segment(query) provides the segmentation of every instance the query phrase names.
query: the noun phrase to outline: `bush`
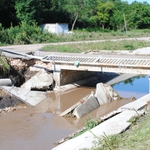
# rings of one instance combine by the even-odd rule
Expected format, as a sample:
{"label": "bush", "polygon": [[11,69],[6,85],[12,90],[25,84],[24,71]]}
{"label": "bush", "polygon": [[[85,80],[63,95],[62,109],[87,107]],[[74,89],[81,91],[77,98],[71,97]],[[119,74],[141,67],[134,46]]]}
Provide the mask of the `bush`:
{"label": "bush", "polygon": [[6,74],[10,72],[10,66],[7,60],[4,56],[2,56],[1,52],[0,54],[0,71],[4,74]]}
{"label": "bush", "polygon": [[126,50],[134,50],[135,48],[133,44],[125,44],[124,47]]}
{"label": "bush", "polygon": [[2,26],[2,24],[0,24],[0,44],[4,43],[3,44],[9,43],[9,36],[7,30],[5,30]]}

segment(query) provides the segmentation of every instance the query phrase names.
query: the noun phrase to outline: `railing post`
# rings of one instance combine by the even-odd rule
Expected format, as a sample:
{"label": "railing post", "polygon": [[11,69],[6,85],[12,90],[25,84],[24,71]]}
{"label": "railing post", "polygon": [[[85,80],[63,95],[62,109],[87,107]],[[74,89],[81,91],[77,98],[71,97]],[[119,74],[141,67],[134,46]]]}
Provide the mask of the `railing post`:
{"label": "railing post", "polygon": [[53,62],[53,77],[56,83],[56,86],[60,86],[60,85],[61,71],[59,67],[54,63],[56,62]]}

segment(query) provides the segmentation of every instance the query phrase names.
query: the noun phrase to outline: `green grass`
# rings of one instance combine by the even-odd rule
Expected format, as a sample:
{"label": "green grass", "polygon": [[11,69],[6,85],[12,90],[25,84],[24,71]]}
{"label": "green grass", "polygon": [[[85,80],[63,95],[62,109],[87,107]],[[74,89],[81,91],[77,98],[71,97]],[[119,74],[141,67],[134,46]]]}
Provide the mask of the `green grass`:
{"label": "green grass", "polygon": [[[150,150],[150,112],[147,113],[149,114],[143,115],[138,114],[138,116],[134,117],[133,117],[128,121],[132,123],[129,129],[122,133],[117,135],[107,136],[104,132],[103,138],[100,138],[95,135],[91,132],[98,140],[99,142],[97,146],[97,144],[91,149],[89,150]],[[89,131],[90,133],[90,129],[91,129],[100,124],[101,122],[100,120],[96,120],[89,118],[85,123],[85,128],[76,134],[72,137],[70,137],[70,139],[78,136],[84,133],[84,132]],[[88,150],[90,149],[85,149]],[[94,141],[93,142],[94,144]]]}
{"label": "green grass", "polygon": [[[109,32],[90,32],[77,30],[76,29],[75,34],[69,35],[60,35],[55,37],[57,42],[64,42],[79,41],[83,41],[83,43],[70,44],[60,45],[48,45],[42,48],[43,51],[56,52],[64,52],[77,53],[93,51],[106,50],[133,50],[144,47],[149,47],[150,45],[150,43],[145,41],[131,40],[113,41],[109,41],[111,40],[124,38],[141,37],[146,37],[150,36],[150,30],[146,29],[144,30],[135,30],[128,32],[127,33],[118,31],[118,32],[111,31]],[[96,42],[84,43],[84,41],[91,41],[94,40],[108,40],[105,42]]]}
{"label": "green grass", "polygon": [[85,128],[84,128],[80,131],[75,134],[73,135],[75,136],[71,136],[70,139],[74,138],[78,136],[79,136],[87,131],[88,131],[93,128],[100,124],[101,122],[102,121],[98,119],[94,119],[88,118],[85,123]]}
{"label": "green grass", "polygon": [[136,119],[136,124],[134,121],[134,125],[131,126],[130,129],[125,132],[121,134],[116,135],[107,137],[107,136],[108,135],[104,136],[104,140],[100,140],[99,144],[101,145],[96,148],[92,148],[92,150],[150,150],[150,113],[147,114],[147,115],[140,117],[137,121]]}
{"label": "green grass", "polygon": [[141,37],[149,37],[150,35],[150,29],[139,30],[135,30],[129,31],[126,33],[127,32],[115,31],[110,31],[112,30],[105,32],[100,30],[94,31],[92,31],[90,32],[83,29],[84,30],[76,30],[75,29],[74,34],[70,35],[60,35],[56,37],[58,42],[61,41],[77,41],[94,40],[100,40],[117,39],[124,38]]}
{"label": "green grass", "polygon": [[10,72],[10,65],[8,63],[7,59],[3,56],[2,56],[0,52],[0,72],[4,74],[6,74]]}
{"label": "green grass", "polygon": [[64,52],[77,53],[93,51],[106,50],[133,50],[144,47],[148,47],[150,46],[150,42],[134,40],[124,40],[122,41],[109,41],[103,42],[91,43],[93,42],[89,43],[79,43],[73,44],[57,45],[48,45],[42,48],[43,51],[56,52]]}

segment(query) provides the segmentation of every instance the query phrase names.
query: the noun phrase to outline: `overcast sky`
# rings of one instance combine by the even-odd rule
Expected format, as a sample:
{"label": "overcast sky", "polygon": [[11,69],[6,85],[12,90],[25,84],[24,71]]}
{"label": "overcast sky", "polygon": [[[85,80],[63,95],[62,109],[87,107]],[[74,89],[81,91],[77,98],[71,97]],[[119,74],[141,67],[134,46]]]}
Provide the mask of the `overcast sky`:
{"label": "overcast sky", "polygon": [[[145,2],[145,1],[149,3],[150,5],[150,0],[136,0],[138,2]],[[130,4],[135,1],[135,0],[121,0],[124,1],[128,1],[129,5]]]}

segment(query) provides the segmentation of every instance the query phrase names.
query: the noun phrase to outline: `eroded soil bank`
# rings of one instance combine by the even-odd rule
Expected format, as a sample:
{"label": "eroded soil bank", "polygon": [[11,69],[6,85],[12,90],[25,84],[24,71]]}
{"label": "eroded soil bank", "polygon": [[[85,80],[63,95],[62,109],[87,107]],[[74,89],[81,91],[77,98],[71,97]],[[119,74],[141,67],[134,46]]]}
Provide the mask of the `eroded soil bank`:
{"label": "eroded soil bank", "polygon": [[51,71],[51,67],[52,67],[50,63],[44,63],[41,61],[33,59],[22,59],[9,58],[8,61],[11,67],[11,69],[9,73],[5,74],[0,74],[0,78],[8,78],[6,77],[10,78],[13,82],[14,86],[20,87],[20,86],[34,75],[42,68],[46,69],[50,72]]}
{"label": "eroded soil bank", "polygon": [[[51,73],[51,64],[49,63],[42,63],[41,61],[33,59],[28,59],[30,60],[24,59],[20,59],[8,58],[8,61],[10,65],[10,72],[6,73],[1,73],[0,75],[0,79],[4,79],[7,78],[11,79],[13,86],[18,87],[19,87],[24,83],[27,81],[37,73],[37,72],[42,69],[39,67],[42,67],[48,70],[49,73]],[[6,107],[12,107],[17,105],[21,103],[21,101],[19,99],[15,98],[9,93],[1,89],[0,90],[0,109],[2,109]]]}

